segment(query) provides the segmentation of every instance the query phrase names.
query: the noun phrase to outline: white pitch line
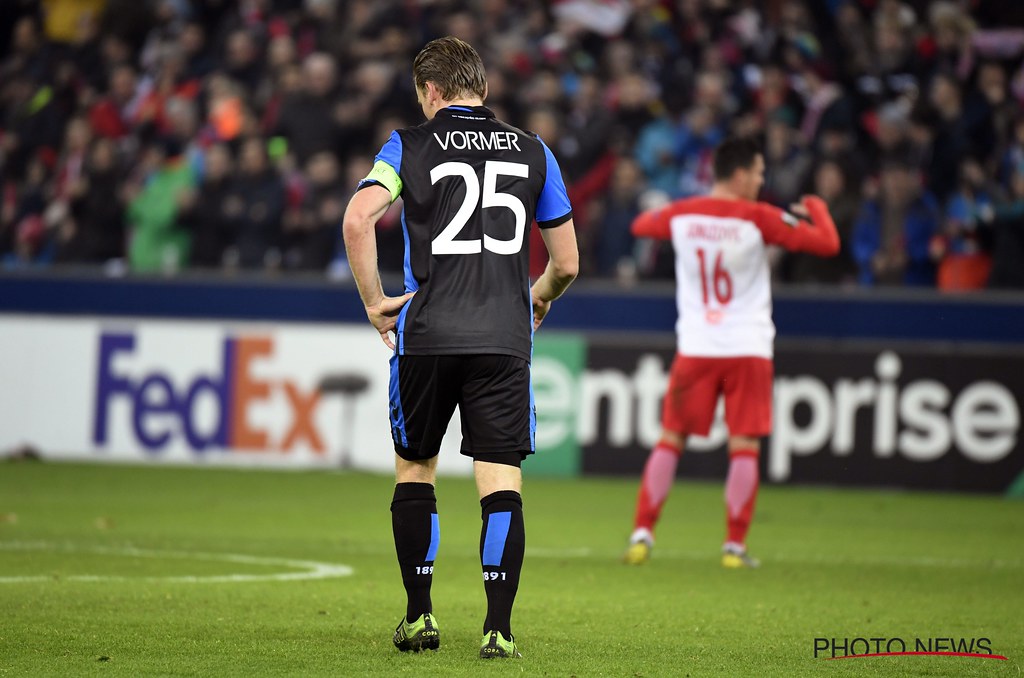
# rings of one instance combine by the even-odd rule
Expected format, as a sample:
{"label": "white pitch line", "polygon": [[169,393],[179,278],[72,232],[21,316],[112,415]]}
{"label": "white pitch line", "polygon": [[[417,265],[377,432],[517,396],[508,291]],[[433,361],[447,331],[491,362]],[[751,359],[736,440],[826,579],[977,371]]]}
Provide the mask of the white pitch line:
{"label": "white pitch line", "polygon": [[[82,546],[69,542],[24,541],[20,542],[0,542],[0,551],[30,551],[77,552],[130,557],[188,559],[288,568],[301,571],[265,574],[191,575],[155,577],[151,576],[135,577],[116,575],[72,575],[55,577],[46,575],[0,576],[0,583],[37,582],[59,580],[79,582],[128,582],[133,581],[179,583],[226,583],[268,581],[296,581],[351,576],[354,569],[347,565],[315,561],[257,556],[243,554],[170,551],[124,547]],[[882,556],[847,557],[818,554],[769,554],[762,554],[765,565],[778,564],[842,566],[849,565],[989,570],[994,569],[1024,569],[1024,559],[999,559],[983,560],[958,558]],[[620,553],[585,547],[559,548],[531,547],[526,552],[528,557],[549,559],[593,559],[614,561],[619,559]],[[654,558],[661,560],[713,561],[718,557],[716,552],[656,548]],[[372,548],[357,550],[362,555],[391,555],[391,551]]]}
{"label": "white pitch line", "polygon": [[135,577],[116,575],[71,575],[55,577],[44,575],[0,576],[0,583],[13,583],[51,581],[55,579],[78,582],[128,582],[133,581],[175,583],[233,583],[238,582],[311,580],[350,576],[355,571],[349,565],[322,562],[226,553],[211,553],[142,549],[130,546],[124,547],[79,546],[69,542],[55,543],[37,541],[33,542],[0,542],[0,550],[13,551],[43,551],[92,554],[149,558],[168,558],[213,561],[265,566],[293,568],[301,571],[265,574],[237,574],[198,576],[193,575],[173,576],[149,576]]}
{"label": "white pitch line", "polygon": [[[941,568],[986,570],[993,569],[1024,569],[1024,559],[995,558],[991,560],[918,556],[873,556],[849,557],[821,554],[765,553],[757,552],[765,564],[778,563],[798,565],[844,566],[849,565]],[[556,559],[587,559],[617,561],[621,559],[621,551],[581,546],[577,547],[527,547],[525,555],[529,558]],[[716,562],[720,556],[715,547],[705,550],[662,549],[655,546],[653,558],[657,560],[676,560]],[[359,544],[346,548],[346,553],[363,556],[393,556],[393,550],[370,544]],[[468,546],[457,554],[447,550],[442,542],[438,560],[443,560],[447,557],[477,557],[476,546]]]}

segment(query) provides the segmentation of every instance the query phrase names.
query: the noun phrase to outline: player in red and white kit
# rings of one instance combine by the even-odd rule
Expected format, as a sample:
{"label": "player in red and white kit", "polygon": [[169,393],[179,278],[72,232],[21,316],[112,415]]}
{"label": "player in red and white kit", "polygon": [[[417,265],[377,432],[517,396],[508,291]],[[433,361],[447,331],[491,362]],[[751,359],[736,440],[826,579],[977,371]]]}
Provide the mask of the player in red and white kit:
{"label": "player in red and white kit", "polygon": [[636,508],[634,528],[624,560],[632,565],[647,562],[654,542],[654,528],[673,481],[687,434],[708,435],[720,395],[724,397],[730,461],[725,490],[727,534],[721,563],[727,567],[756,567],[758,562],[747,554],[745,541],[755,506],[759,480],[758,465],[760,439],[771,432],[774,328],[767,246],[776,244],[790,251],[833,257],[839,250],[839,236],[823,199],[809,195],[786,211],[756,200],[764,180],[765,162],[756,142],[748,139],[729,139],[716,148],[714,163],[715,182],[709,196],[684,199],[639,215],[632,225],[634,236],[671,240],[675,249],[678,310],[677,349],[664,402],[661,437],[646,462]]}

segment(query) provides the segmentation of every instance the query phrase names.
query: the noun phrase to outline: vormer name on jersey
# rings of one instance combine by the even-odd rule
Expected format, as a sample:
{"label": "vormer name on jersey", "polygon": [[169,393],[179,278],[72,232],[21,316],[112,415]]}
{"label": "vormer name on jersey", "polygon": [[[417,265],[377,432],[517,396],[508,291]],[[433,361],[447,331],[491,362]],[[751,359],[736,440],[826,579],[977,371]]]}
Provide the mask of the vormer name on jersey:
{"label": "vormer name on jersey", "polygon": [[514,132],[498,131],[487,132],[454,130],[445,132],[443,139],[435,132],[433,136],[444,152],[451,148],[458,150],[513,150],[520,151],[518,135]]}

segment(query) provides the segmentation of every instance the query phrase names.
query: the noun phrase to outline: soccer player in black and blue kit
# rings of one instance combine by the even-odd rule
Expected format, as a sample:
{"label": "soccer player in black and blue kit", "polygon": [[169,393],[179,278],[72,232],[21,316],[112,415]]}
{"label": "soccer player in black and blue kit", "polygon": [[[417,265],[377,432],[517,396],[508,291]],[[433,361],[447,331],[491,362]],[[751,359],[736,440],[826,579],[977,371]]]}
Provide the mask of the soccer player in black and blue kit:
{"label": "soccer player in black and blue kit", "polygon": [[[480,552],[487,606],[480,657],[519,657],[509,622],[519,582],[525,546],[520,464],[534,449],[535,416],[530,379],[533,332],[578,273],[578,254],[570,204],[557,162],[541,139],[497,120],[482,103],[488,93],[483,65],[474,48],[455,37],[433,40],[415,57],[413,73],[418,99],[428,122],[392,133],[348,206],[343,227],[350,265],[369,319],[394,354],[391,359],[390,420],[396,455],[396,484],[391,509],[397,555],[408,598],[406,613],[392,637],[399,650],[438,649],[440,638],[429,592],[440,535],[434,488],[440,442],[457,405],[463,422],[461,453],[472,457],[482,511]],[[405,295],[387,298],[379,278],[374,226],[397,197],[403,197]],[[535,218],[551,258],[545,271],[530,287],[528,233]]]}

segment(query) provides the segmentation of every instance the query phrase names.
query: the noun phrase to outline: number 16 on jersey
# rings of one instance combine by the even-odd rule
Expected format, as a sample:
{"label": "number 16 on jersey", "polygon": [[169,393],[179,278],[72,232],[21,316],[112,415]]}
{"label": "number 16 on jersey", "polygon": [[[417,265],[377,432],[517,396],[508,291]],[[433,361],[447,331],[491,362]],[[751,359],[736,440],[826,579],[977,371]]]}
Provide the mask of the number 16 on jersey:
{"label": "number 16 on jersey", "polygon": [[727,305],[732,297],[733,290],[732,279],[728,271],[723,264],[723,253],[720,249],[715,253],[713,269],[709,274],[707,260],[710,258],[704,248],[697,248],[696,252],[699,263],[703,302],[706,310],[706,318],[709,323],[716,324],[721,321],[722,313],[720,309],[713,309],[709,308],[710,297],[712,293],[719,306],[723,307]]}

